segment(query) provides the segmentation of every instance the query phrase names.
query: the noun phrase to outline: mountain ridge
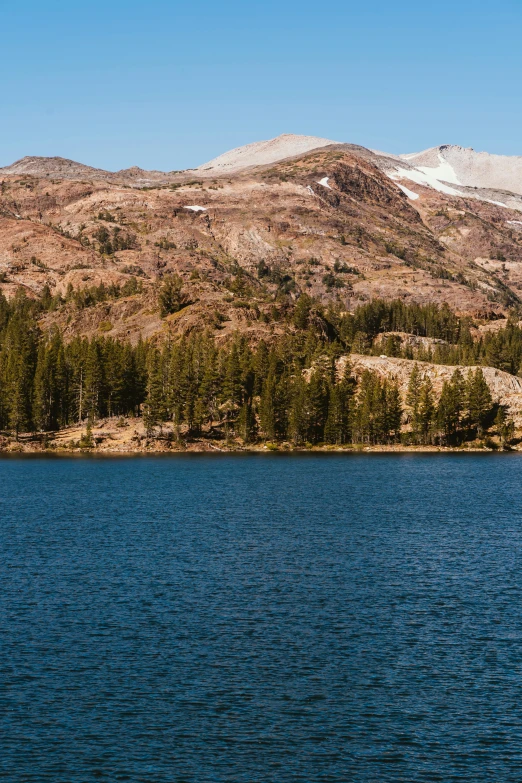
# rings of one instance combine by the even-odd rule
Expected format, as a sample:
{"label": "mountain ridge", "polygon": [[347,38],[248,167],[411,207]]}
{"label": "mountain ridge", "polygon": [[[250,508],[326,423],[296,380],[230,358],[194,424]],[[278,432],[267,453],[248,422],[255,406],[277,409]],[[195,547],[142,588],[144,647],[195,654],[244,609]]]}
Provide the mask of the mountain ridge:
{"label": "mountain ridge", "polygon": [[[31,298],[46,292],[69,301],[45,315],[46,327],[59,326],[69,338],[96,333],[102,327],[113,336],[135,340],[171,331],[184,332],[209,327],[223,340],[236,330],[256,338],[276,332],[285,311],[304,293],[324,304],[351,310],[372,299],[446,304],[459,313],[482,318],[500,318],[522,303],[522,217],[515,210],[522,198],[440,181],[400,158],[379,154],[354,144],[326,144],[272,163],[250,166],[219,176],[202,177],[194,169],[145,181],[142,169],[126,169],[126,178],[97,169],[75,169],[75,163],[60,158],[48,159],[39,176],[27,174],[27,168],[43,161],[26,157],[17,169],[0,174],[0,289],[10,298],[22,287]],[[171,320],[160,318],[156,290],[168,274],[180,276],[189,305]],[[52,177],[49,168],[58,165],[63,175]],[[119,296],[117,289],[136,290],[128,297]],[[75,301],[89,301],[89,306],[73,307]],[[445,169],[437,175],[456,179]]]}
{"label": "mountain ridge", "polygon": [[[19,175],[71,179],[100,179],[138,187],[144,187],[182,182],[189,177],[216,178],[239,174],[253,168],[267,166],[317,150],[328,147],[348,150],[370,161],[395,181],[408,181],[453,196],[471,196],[522,211],[522,156],[507,156],[475,151],[473,148],[450,144],[442,144],[419,152],[395,154],[372,150],[359,145],[313,136],[283,134],[272,139],[250,143],[230,150],[209,161],[191,169],[164,172],[156,170],[148,171],[136,166],[116,171],[109,171],[57,156],[49,157],[28,156],[0,169],[0,176]],[[508,194],[506,198],[495,197],[495,193]],[[407,187],[405,193],[414,193]]]}

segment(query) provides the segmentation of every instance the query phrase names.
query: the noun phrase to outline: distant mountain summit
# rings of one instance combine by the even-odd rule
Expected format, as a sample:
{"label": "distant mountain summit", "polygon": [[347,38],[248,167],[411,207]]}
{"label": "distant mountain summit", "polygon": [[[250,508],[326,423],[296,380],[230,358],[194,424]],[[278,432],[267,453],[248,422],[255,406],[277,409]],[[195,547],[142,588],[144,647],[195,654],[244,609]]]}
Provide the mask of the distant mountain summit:
{"label": "distant mountain summit", "polygon": [[412,199],[420,198],[415,190],[410,189],[411,183],[451,196],[473,197],[518,210],[522,210],[522,156],[502,156],[446,144],[415,153],[396,155],[369,149],[356,145],[314,136],[283,134],[273,139],[255,142],[233,149],[194,169],[167,172],[149,171],[136,167],[114,172],[106,171],[60,157],[25,157],[8,166],[0,169],[0,175],[20,175],[72,180],[101,180],[138,187],[178,183],[194,178],[195,173],[201,179],[231,175],[260,166],[270,165],[330,146],[362,158],[376,166],[394,181],[407,183],[399,186]]}
{"label": "distant mountain summit", "polygon": [[1,173],[16,175],[46,176],[61,177],[69,179],[72,178],[91,177],[97,175],[106,175],[108,172],[61,157],[49,157],[27,156],[0,170]]}
{"label": "distant mountain summit", "polygon": [[27,156],[9,165],[0,169],[0,175],[13,175],[43,177],[70,180],[105,180],[117,183],[128,184],[136,186],[147,186],[153,184],[160,184],[172,180],[173,174],[156,171],[147,171],[135,166],[124,170],[113,172],[93,167],[57,156],[51,157]]}
{"label": "distant mountain summit", "polygon": [[455,185],[461,185],[466,187],[499,190],[503,190],[522,195],[522,156],[505,156],[492,154],[485,152],[477,152],[471,148],[465,148],[455,145],[442,145],[421,152],[405,154],[397,156],[412,167],[441,181]]}
{"label": "distant mountain summit", "polygon": [[270,140],[256,142],[231,150],[200,166],[196,170],[201,173],[208,174],[220,174],[233,173],[252,166],[266,165],[319,148],[339,143],[334,141],[319,137],[290,134],[284,134]]}

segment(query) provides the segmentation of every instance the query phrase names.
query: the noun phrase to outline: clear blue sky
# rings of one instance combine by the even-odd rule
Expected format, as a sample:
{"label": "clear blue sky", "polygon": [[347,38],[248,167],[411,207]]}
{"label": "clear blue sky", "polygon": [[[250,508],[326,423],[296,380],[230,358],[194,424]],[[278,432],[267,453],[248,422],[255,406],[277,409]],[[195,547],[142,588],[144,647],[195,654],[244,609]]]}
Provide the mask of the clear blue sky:
{"label": "clear blue sky", "polygon": [[72,2],[27,0],[23,3],[0,1],[0,65],[2,76],[0,99],[0,166],[26,155],[59,155],[113,170],[131,165],[168,170],[195,166],[235,146],[289,132],[316,135],[395,152],[415,151],[441,143],[454,143],[499,153],[522,155],[522,0],[473,1],[347,0],[254,3],[193,1],[177,2],[121,0]]}

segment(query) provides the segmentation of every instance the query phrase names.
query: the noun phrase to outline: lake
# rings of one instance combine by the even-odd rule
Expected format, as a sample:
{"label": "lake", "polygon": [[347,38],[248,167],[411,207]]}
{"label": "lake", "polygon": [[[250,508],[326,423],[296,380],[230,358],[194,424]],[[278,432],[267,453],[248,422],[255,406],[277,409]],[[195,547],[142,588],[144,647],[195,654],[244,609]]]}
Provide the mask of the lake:
{"label": "lake", "polygon": [[269,455],[250,454],[120,458],[5,458],[0,460],[0,593],[3,606],[0,631],[0,779],[15,782],[86,783],[92,781],[139,781],[145,783],[279,783],[427,781],[519,782],[522,778],[522,456],[517,454]]}

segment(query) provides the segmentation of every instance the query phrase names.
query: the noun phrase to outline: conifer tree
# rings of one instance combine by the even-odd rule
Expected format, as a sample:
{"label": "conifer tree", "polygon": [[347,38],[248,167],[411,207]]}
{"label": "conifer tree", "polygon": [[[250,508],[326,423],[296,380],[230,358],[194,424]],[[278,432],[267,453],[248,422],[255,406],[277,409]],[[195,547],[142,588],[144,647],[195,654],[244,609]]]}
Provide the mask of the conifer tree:
{"label": "conifer tree", "polygon": [[269,352],[264,340],[261,340],[258,345],[255,353],[254,360],[255,386],[254,384],[253,394],[259,396],[262,394],[264,382],[268,373],[269,365]]}
{"label": "conifer tree", "polygon": [[393,440],[397,440],[400,436],[402,420],[402,403],[400,391],[396,381],[393,380],[387,384],[386,391],[386,411],[387,415],[386,422],[386,435]]}
{"label": "conifer tree", "polygon": [[170,274],[165,277],[163,282],[159,289],[158,296],[161,317],[164,318],[168,315],[177,312],[188,303],[185,295],[183,291],[183,280],[178,274]]}
{"label": "conifer tree", "polygon": [[294,444],[298,445],[306,442],[310,427],[310,417],[309,394],[308,384],[300,372],[295,378],[292,387],[292,400],[289,415],[289,433]]}
{"label": "conifer tree", "polygon": [[419,423],[419,409],[422,384],[422,377],[419,367],[415,362],[410,375],[408,388],[406,396],[406,403],[411,409],[412,432],[415,439],[418,435]]}
{"label": "conifer tree", "polygon": [[309,382],[306,389],[308,425],[307,430],[307,440],[314,444],[321,442],[324,438],[324,429],[328,411],[328,387],[325,380],[324,373],[321,368],[316,368],[311,374]]}
{"label": "conifer tree", "polygon": [[151,437],[156,426],[164,420],[164,406],[165,404],[163,392],[162,371],[159,353],[156,349],[152,349],[149,356],[148,370],[147,393],[143,408],[143,419],[147,435],[147,437]]}
{"label": "conifer tree", "polygon": [[437,425],[446,443],[450,443],[454,441],[459,431],[461,424],[462,412],[465,405],[465,384],[461,373],[459,369],[454,371],[451,381],[444,381],[436,412]]}
{"label": "conifer tree", "polygon": [[503,406],[499,406],[495,419],[495,425],[502,445],[504,445],[510,441],[514,436],[515,426],[513,420],[509,418],[506,412],[506,408]]}
{"label": "conifer tree", "polygon": [[36,331],[34,325],[27,318],[28,305],[24,294],[16,295],[14,306],[14,313],[9,319],[6,330],[5,343],[5,362],[4,379],[8,425],[14,432],[17,440],[20,432],[24,431],[30,428],[32,424],[32,391],[35,361],[36,357]]}
{"label": "conifer tree", "polygon": [[426,444],[430,441],[431,428],[435,414],[435,407],[433,385],[430,379],[427,376],[422,383],[420,391],[417,417],[420,434],[423,443]]}
{"label": "conifer tree", "polygon": [[255,417],[250,402],[246,402],[242,405],[239,417],[239,433],[245,444],[251,443],[255,440],[256,430],[256,422]]}
{"label": "conifer tree", "polygon": [[103,411],[103,402],[102,389],[104,380],[103,373],[103,359],[100,345],[94,337],[88,345],[85,360],[85,400],[84,398],[85,411],[90,418],[94,421]]}
{"label": "conifer tree", "polygon": [[481,437],[488,417],[490,415],[492,407],[492,397],[481,368],[477,368],[474,373],[470,369],[466,385],[467,389],[467,407],[470,426],[477,431],[478,436]]}
{"label": "conifer tree", "polygon": [[275,372],[272,369],[263,385],[259,408],[260,426],[265,439],[270,440],[274,440],[276,436],[276,414],[275,410],[276,384]]}
{"label": "conifer tree", "polygon": [[238,347],[236,342],[234,342],[229,353],[227,358],[223,383],[223,402],[229,402],[233,406],[237,406],[241,403],[242,395],[241,369],[238,352]]}
{"label": "conifer tree", "polygon": [[36,429],[42,431],[48,431],[52,429],[52,423],[51,423],[53,404],[53,380],[50,362],[49,352],[47,351],[45,343],[41,341],[39,346],[34,381],[33,404],[33,419]]}

